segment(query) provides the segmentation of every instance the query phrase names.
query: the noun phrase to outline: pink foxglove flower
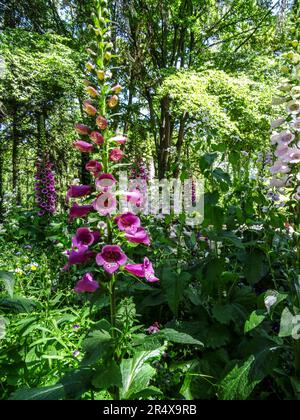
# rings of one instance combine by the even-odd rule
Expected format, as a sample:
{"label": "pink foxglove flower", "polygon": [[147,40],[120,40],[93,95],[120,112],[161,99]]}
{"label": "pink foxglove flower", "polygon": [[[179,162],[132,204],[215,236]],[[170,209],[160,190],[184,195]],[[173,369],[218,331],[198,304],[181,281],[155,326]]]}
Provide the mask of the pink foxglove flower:
{"label": "pink foxglove flower", "polygon": [[99,285],[97,281],[95,281],[93,275],[90,273],[86,273],[82,278],[82,279],[77,282],[75,287],[74,290],[77,293],[82,293],[87,292],[92,293],[96,291],[99,287]]}
{"label": "pink foxglove flower", "polygon": [[149,246],[150,244],[150,239],[148,234],[144,228],[140,227],[135,231],[137,232],[133,233],[126,232],[125,236],[128,241],[132,243],[143,244]]}
{"label": "pink foxglove flower", "polygon": [[97,190],[106,191],[111,188],[116,184],[116,180],[113,175],[108,173],[103,173],[105,174],[101,174],[96,180],[96,186]]}
{"label": "pink foxglove flower", "polygon": [[93,145],[87,142],[80,140],[76,141],[73,144],[74,147],[81,152],[85,153],[89,153],[92,152],[93,148]]}
{"label": "pink foxglove flower", "polygon": [[108,192],[102,192],[93,203],[93,207],[100,215],[105,216],[115,212],[117,207],[117,203],[116,199],[113,195]]}
{"label": "pink foxglove flower", "polygon": [[95,231],[91,231],[90,229],[86,228],[78,228],[76,232],[76,234],[72,239],[72,241],[73,247],[78,248],[78,249],[84,246],[88,247],[94,244],[98,240],[100,236],[99,232]]}
{"label": "pink foxglove flower", "polygon": [[121,160],[123,158],[123,154],[124,155],[122,150],[117,148],[114,149],[110,151],[112,152],[110,152],[109,157],[110,161],[116,162]]}
{"label": "pink foxglove flower", "polygon": [[287,164],[279,160],[274,163],[274,165],[270,168],[270,172],[273,174],[282,173],[289,173],[291,171]]}
{"label": "pink foxglove flower", "polygon": [[78,124],[75,125],[75,130],[78,134],[85,135],[89,135],[91,131],[91,129],[87,126],[83,124],[78,123]]}
{"label": "pink foxglove flower", "polygon": [[66,200],[68,202],[70,198],[78,198],[83,197],[87,195],[91,192],[91,186],[87,185],[71,185],[67,191]]}
{"label": "pink foxglove flower", "polygon": [[296,148],[290,148],[287,153],[284,157],[284,161],[286,162],[293,163],[299,163],[300,161],[300,149],[295,147]]}
{"label": "pink foxglove flower", "polygon": [[94,87],[90,86],[87,86],[86,88],[86,92],[92,97],[94,98],[98,96],[98,92],[97,91]]}
{"label": "pink foxglove flower", "polygon": [[87,262],[92,258],[95,256],[95,252],[91,251],[89,251],[87,246],[83,246],[77,250],[72,249],[71,251],[67,251],[68,259],[68,263],[65,265],[64,270],[67,270],[70,266],[74,265],[83,264]]}
{"label": "pink foxglove flower", "polygon": [[155,275],[152,263],[151,264],[150,260],[146,257],[145,256],[143,264],[129,264],[124,267],[125,270],[138,277],[143,278],[150,282],[156,282],[160,280],[155,276]]}
{"label": "pink foxglove flower", "polygon": [[160,328],[158,322],[154,322],[154,324],[150,326],[147,330],[149,334],[153,334],[159,332],[160,330]]}
{"label": "pink foxglove flower", "polygon": [[119,229],[128,233],[136,233],[137,229],[140,227],[141,223],[139,217],[134,214],[130,212],[128,212],[120,215],[115,218],[116,223],[117,223]]}
{"label": "pink foxglove flower", "polygon": [[119,269],[119,267],[125,264],[127,260],[127,256],[123,253],[120,247],[116,245],[107,245],[102,248],[102,249],[101,253],[97,254],[96,258],[96,262],[99,266],[103,266],[104,270],[110,274],[114,273],[115,271]]}
{"label": "pink foxglove flower", "polygon": [[88,171],[96,177],[97,175],[98,177],[102,170],[102,164],[95,160],[91,160],[87,162],[85,166],[86,170]]}
{"label": "pink foxglove flower", "polygon": [[84,217],[92,211],[93,211],[93,207],[92,205],[88,205],[80,206],[76,203],[75,202],[71,208],[70,207],[69,214],[69,222],[71,222],[74,220],[72,219]]}
{"label": "pink foxglove flower", "polygon": [[87,114],[91,116],[95,116],[97,112],[97,109],[92,105],[90,101],[85,101],[83,105],[83,109]]}
{"label": "pink foxglove flower", "polygon": [[138,207],[140,207],[143,202],[143,196],[141,192],[137,189],[130,191],[125,193],[124,195],[127,197],[127,201],[132,203]]}
{"label": "pink foxglove flower", "polygon": [[106,118],[102,116],[98,116],[96,120],[96,124],[101,130],[105,130],[108,126],[108,122]]}
{"label": "pink foxglove flower", "polygon": [[99,132],[95,131],[94,131],[90,134],[90,138],[95,144],[100,145],[102,145],[104,142],[104,138]]}
{"label": "pink foxglove flower", "polygon": [[119,94],[122,90],[123,89],[121,85],[119,84],[114,85],[111,89],[111,91],[117,94]]}
{"label": "pink foxglove flower", "polygon": [[122,135],[117,135],[115,136],[111,138],[110,137],[110,141],[113,141],[119,144],[125,144],[126,140],[127,142],[127,137]]}

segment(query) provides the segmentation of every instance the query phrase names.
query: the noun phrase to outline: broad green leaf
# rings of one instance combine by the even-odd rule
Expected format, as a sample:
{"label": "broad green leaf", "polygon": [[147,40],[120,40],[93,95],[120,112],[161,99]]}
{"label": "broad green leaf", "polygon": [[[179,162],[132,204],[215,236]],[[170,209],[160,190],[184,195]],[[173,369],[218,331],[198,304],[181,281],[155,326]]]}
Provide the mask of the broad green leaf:
{"label": "broad green leaf", "polygon": [[249,318],[246,322],[244,328],[244,332],[246,333],[254,329],[258,326],[265,320],[266,316],[266,311],[264,310],[257,310],[252,312]]}
{"label": "broad green leaf", "polygon": [[264,253],[258,250],[254,250],[254,251],[248,253],[246,257],[246,261],[244,269],[244,274],[248,282],[252,285],[256,284],[257,283],[267,274],[269,270],[266,262],[266,258]]}
{"label": "broad green leaf", "polygon": [[13,273],[6,271],[0,271],[0,280],[2,280],[4,284],[4,286],[10,298],[13,298],[14,288],[14,282]]}
{"label": "broad green leaf", "polygon": [[112,360],[106,364],[102,365],[98,368],[93,376],[92,380],[92,384],[97,388],[102,389],[107,389],[114,386],[121,387],[122,385],[122,379],[120,369],[118,365]]}
{"label": "broad green leaf", "polygon": [[177,316],[180,302],[183,298],[183,293],[191,277],[190,273],[184,272],[179,274],[176,272],[169,269],[164,269],[161,276],[161,281],[162,287],[166,294],[167,298],[168,304],[175,316]]}
{"label": "broad green leaf", "polygon": [[155,334],[158,336],[162,336],[167,340],[171,342],[189,345],[193,345],[204,346],[204,344],[200,341],[185,333],[180,332],[170,328],[166,328]]}
{"label": "broad green leaf", "polygon": [[127,359],[123,359],[121,364],[122,386],[120,390],[120,399],[130,399],[130,397],[144,390],[148,387],[150,380],[155,376],[156,370],[147,363],[150,360],[160,357],[165,349],[165,345],[161,347],[151,351],[144,351],[136,353],[133,358]]}
{"label": "broad green leaf", "polygon": [[60,383],[54,385],[42,388],[22,389],[15,392],[10,396],[9,400],[59,400],[65,397],[64,386]]}
{"label": "broad green leaf", "polygon": [[83,350],[85,354],[83,361],[84,364],[89,364],[97,362],[100,359],[110,354],[112,347],[113,341],[111,336],[109,332],[108,333],[108,328],[110,328],[110,324],[105,320],[101,320],[97,325],[97,330],[92,331],[84,341],[83,344]]}
{"label": "broad green leaf", "polygon": [[[292,336],[294,332],[297,332],[297,322],[296,318],[290,311],[286,306],[281,315],[279,337],[285,337]],[[298,326],[300,323],[300,318],[298,321]]]}
{"label": "broad green leaf", "polygon": [[0,307],[4,312],[23,313],[29,313],[33,311],[39,307],[40,305],[36,302],[32,300],[21,297],[16,297],[12,299],[10,298],[1,298],[0,301]]}
{"label": "broad green leaf", "polygon": [[246,400],[249,396],[255,387],[260,381],[258,380],[249,380],[249,373],[251,369],[252,364],[255,359],[252,354],[247,361],[240,365],[236,365],[226,376],[220,383],[221,390],[219,396],[221,400]]}

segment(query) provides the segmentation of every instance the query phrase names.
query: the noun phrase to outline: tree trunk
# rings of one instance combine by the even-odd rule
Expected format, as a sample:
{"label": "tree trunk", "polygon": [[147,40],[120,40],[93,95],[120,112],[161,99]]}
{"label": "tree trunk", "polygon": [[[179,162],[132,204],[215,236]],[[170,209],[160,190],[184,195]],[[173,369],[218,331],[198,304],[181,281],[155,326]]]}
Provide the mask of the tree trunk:
{"label": "tree trunk", "polygon": [[182,147],[184,140],[184,134],[185,124],[187,120],[189,115],[187,111],[185,111],[180,120],[180,124],[176,146],[176,151],[175,168],[173,173],[175,178],[178,178],[180,170],[179,166],[181,153]]}
{"label": "tree trunk", "polygon": [[160,135],[160,141],[159,150],[160,152],[158,156],[158,173],[159,179],[163,179],[166,175],[168,159],[169,155],[169,148],[171,145],[171,133],[172,129],[171,122],[171,115],[169,111],[169,106],[170,100],[168,96],[166,96],[161,99],[161,112]]}

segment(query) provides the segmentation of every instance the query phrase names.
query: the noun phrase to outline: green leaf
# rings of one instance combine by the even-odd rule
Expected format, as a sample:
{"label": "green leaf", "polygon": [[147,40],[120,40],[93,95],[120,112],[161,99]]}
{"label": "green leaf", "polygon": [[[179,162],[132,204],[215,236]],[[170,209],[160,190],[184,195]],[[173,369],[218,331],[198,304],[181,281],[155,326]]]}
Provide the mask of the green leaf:
{"label": "green leaf", "polygon": [[0,280],[2,280],[4,284],[4,286],[10,298],[13,298],[14,286],[14,282],[13,273],[6,271],[0,271]]}
{"label": "green leaf", "polygon": [[120,368],[113,360],[108,363],[98,368],[92,379],[92,383],[96,388],[103,389],[107,389],[114,386],[121,387],[122,385],[122,378]]}
{"label": "green leaf", "polygon": [[180,332],[170,328],[166,328],[155,334],[158,336],[161,336],[165,338],[169,341],[171,342],[189,345],[193,345],[204,346],[204,344],[200,341],[185,333]]}
{"label": "green leaf", "polygon": [[240,365],[236,365],[226,376],[220,383],[221,390],[219,396],[221,400],[246,400],[249,396],[255,387],[260,381],[258,380],[249,380],[249,373],[251,369],[252,364],[255,359],[252,354],[247,361]]}
{"label": "green leaf", "polygon": [[54,385],[42,388],[22,389],[15,392],[10,396],[9,400],[58,400],[64,398],[65,396],[64,388],[63,384],[59,383]]}
{"label": "green leaf", "polygon": [[165,349],[165,345],[161,347],[151,351],[144,351],[136,353],[133,358],[127,359],[123,359],[121,364],[122,386],[120,390],[120,399],[130,399],[130,397],[141,392],[148,388],[149,383],[157,371],[147,363],[150,360],[160,357]]}
{"label": "green leaf", "polygon": [[246,322],[244,328],[244,332],[246,333],[254,329],[258,326],[265,320],[266,316],[266,311],[264,310],[257,310],[252,312],[249,318]]}
{"label": "green leaf", "polygon": [[[292,336],[293,334],[297,329],[297,322],[295,322],[296,318],[289,310],[286,306],[281,315],[279,337],[285,337]],[[300,324],[300,320],[299,318],[298,324]]]}
{"label": "green leaf", "polygon": [[253,285],[260,281],[268,272],[269,271],[268,267],[266,263],[266,259],[265,255],[262,251],[258,250],[254,250],[254,251],[248,253],[246,257],[246,261],[244,269],[244,274],[248,282],[252,285]]}
{"label": "green leaf", "polygon": [[110,324],[107,321],[103,320],[97,324],[97,330],[90,333],[83,343],[83,350],[85,354],[83,361],[84,364],[89,364],[97,362],[100,359],[106,356],[111,353],[113,342],[112,338],[108,330],[110,328]]}
{"label": "green leaf", "polygon": [[1,308],[4,312],[23,313],[29,313],[35,310],[39,305],[38,303],[32,300],[20,297],[20,298],[15,297],[14,299],[8,298],[4,298],[0,299],[0,310]]}
{"label": "green leaf", "polygon": [[161,277],[161,281],[162,287],[166,294],[167,298],[168,304],[170,308],[176,317],[178,314],[179,305],[183,297],[183,293],[191,277],[190,273],[184,272],[179,274],[174,271],[170,269],[163,269]]}

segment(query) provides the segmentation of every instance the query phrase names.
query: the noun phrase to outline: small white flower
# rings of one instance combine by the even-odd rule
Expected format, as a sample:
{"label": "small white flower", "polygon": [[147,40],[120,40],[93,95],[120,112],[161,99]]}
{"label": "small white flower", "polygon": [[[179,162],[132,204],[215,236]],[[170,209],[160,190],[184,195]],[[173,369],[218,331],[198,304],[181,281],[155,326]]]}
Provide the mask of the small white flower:
{"label": "small white flower", "polygon": [[288,101],[287,108],[287,112],[289,112],[291,114],[299,114],[300,110],[300,103],[297,101],[293,100],[289,102]]}
{"label": "small white flower", "polygon": [[270,310],[273,305],[276,304],[277,300],[277,297],[274,295],[270,295],[265,297],[264,302],[266,308],[268,312],[269,314],[270,312]]}

